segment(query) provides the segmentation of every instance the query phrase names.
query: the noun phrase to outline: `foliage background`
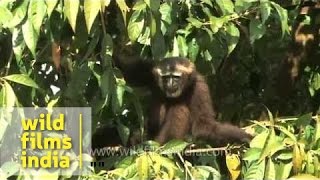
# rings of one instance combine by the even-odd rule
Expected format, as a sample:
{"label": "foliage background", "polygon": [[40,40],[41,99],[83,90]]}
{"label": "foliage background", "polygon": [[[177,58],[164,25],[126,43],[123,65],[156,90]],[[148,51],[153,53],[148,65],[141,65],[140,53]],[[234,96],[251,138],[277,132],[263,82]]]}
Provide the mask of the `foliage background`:
{"label": "foliage background", "polygon": [[[207,79],[218,114],[218,120],[249,125],[247,129],[257,135],[244,155],[240,156],[237,152],[228,151],[226,158],[228,172],[223,173],[214,157],[197,159],[191,163],[172,154],[183,150],[188,143],[176,141],[171,142],[163,147],[153,143],[147,143],[156,149],[153,154],[146,152],[138,151],[131,156],[116,158],[113,171],[105,171],[95,174],[94,178],[183,178],[190,177],[196,178],[225,177],[251,179],[284,179],[297,174],[305,173],[320,177],[319,148],[320,126],[318,117],[320,80],[319,69],[319,44],[318,40],[319,12],[315,10],[301,15],[302,6],[315,7],[315,1],[294,0],[285,2],[273,0],[161,0],[16,0],[1,0],[0,5],[0,53],[1,81],[0,102],[2,107],[26,106],[37,107],[48,107],[89,106],[93,108],[93,127],[101,126],[116,127],[122,143],[126,144],[131,134],[136,130],[143,132],[144,117],[149,95],[142,89],[134,89],[126,84],[119,70],[113,65],[112,56],[124,52],[155,60],[170,56],[182,56],[187,57],[196,64],[197,68]],[[6,178],[18,171],[23,174],[19,166],[2,165],[0,173]],[[8,137],[5,132],[10,123],[1,118],[0,141]],[[305,29],[298,32],[305,38],[297,44],[297,27],[300,23]],[[280,116],[303,116],[299,118],[280,118]],[[309,40],[307,35],[313,35],[313,41]]]}

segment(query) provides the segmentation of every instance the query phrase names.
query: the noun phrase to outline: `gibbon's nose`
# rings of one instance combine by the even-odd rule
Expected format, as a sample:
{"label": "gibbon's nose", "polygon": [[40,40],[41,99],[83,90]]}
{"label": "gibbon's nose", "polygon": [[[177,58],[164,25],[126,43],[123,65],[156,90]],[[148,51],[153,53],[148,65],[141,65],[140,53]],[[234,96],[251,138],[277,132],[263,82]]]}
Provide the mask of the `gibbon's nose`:
{"label": "gibbon's nose", "polygon": [[169,82],[168,83],[169,87],[171,87],[172,88],[174,84],[173,78],[169,78]]}

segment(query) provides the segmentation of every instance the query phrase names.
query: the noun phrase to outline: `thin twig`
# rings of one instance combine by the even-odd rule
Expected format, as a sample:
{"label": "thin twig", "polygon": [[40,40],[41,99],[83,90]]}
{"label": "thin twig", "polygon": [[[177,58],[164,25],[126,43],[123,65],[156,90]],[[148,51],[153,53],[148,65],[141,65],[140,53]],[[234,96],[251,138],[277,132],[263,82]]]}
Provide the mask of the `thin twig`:
{"label": "thin twig", "polygon": [[[192,174],[189,169],[187,165],[186,164],[186,163],[181,154],[182,153],[178,153],[178,156],[181,161],[183,164],[187,174],[189,174],[189,175],[191,178],[192,180],[196,179],[192,176]],[[186,178],[187,180],[187,175]]]}

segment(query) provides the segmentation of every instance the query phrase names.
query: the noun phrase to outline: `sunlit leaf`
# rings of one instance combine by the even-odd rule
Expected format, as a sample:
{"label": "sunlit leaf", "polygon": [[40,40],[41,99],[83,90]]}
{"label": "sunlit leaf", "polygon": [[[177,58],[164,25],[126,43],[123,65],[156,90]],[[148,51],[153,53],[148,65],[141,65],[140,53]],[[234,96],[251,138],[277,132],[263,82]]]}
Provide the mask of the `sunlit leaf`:
{"label": "sunlit leaf", "polygon": [[20,28],[14,28],[12,34],[12,45],[13,51],[15,55],[20,72],[25,73],[27,73],[27,71],[25,67],[24,62],[22,60],[22,56],[23,50],[24,50],[26,46],[23,36],[22,29]]}
{"label": "sunlit leaf", "polygon": [[139,157],[136,160],[136,164],[139,176],[139,179],[145,180],[143,179],[148,179],[149,175],[149,170],[148,155],[149,154],[145,153],[143,154]]}
{"label": "sunlit leaf", "polygon": [[1,167],[0,169],[2,170],[3,174],[5,174],[6,177],[3,178],[8,178],[16,174],[20,169],[20,164],[16,162],[8,161],[10,162],[5,162]]}
{"label": "sunlit leaf", "polygon": [[257,148],[251,148],[247,150],[244,155],[242,159],[246,161],[251,161],[258,160],[261,154],[262,150],[263,149]]}
{"label": "sunlit leaf", "polygon": [[300,175],[293,176],[288,179],[289,180],[318,180],[320,179],[312,175],[308,174],[298,174]]}
{"label": "sunlit leaf", "polygon": [[88,32],[90,32],[91,28],[93,23],[96,18],[96,17],[100,11],[101,7],[101,2],[97,0],[84,0],[84,11],[86,23]]}
{"label": "sunlit leaf", "polygon": [[280,21],[281,25],[282,33],[282,37],[287,33],[289,32],[288,21],[288,15],[287,10],[282,7],[278,4],[272,1],[270,1],[270,2],[276,10],[279,16]]}
{"label": "sunlit leaf", "polygon": [[28,5],[29,1],[25,0],[15,9],[14,9],[13,13],[14,17],[13,18],[10,22],[10,27],[13,27],[21,23],[22,21],[25,17],[27,13]]}
{"label": "sunlit leaf", "polygon": [[249,28],[250,34],[250,42],[253,43],[254,43],[255,40],[259,39],[264,35],[266,31],[266,27],[265,26],[260,20],[256,19],[252,19],[250,22]]}
{"label": "sunlit leaf", "polygon": [[235,11],[238,13],[244,12],[244,11],[248,10],[248,9],[252,4],[252,2],[248,0],[236,0],[235,3]]}
{"label": "sunlit leaf", "polygon": [[39,88],[37,84],[27,75],[23,74],[11,74],[13,75],[9,75],[2,78],[9,80],[13,82],[27,86],[37,88]]}
{"label": "sunlit leaf", "polygon": [[179,50],[179,55],[183,57],[186,57],[188,52],[188,47],[186,41],[186,39],[184,37],[180,36],[178,36],[177,39]]}
{"label": "sunlit leaf", "polygon": [[140,0],[136,2],[132,9],[135,11],[139,11],[144,10],[146,9],[147,5],[144,1],[145,0]]}
{"label": "sunlit leaf", "polygon": [[234,11],[234,5],[232,1],[230,0],[216,0],[216,2],[218,5],[223,14],[224,15],[228,15],[233,13]]}
{"label": "sunlit leaf", "polygon": [[279,163],[275,163],[276,174],[276,178],[274,179],[287,179],[289,176],[291,172],[292,168],[292,162],[290,161],[285,161],[285,163],[281,161]]}
{"label": "sunlit leaf", "polygon": [[298,145],[300,144],[295,144],[293,147],[293,161],[292,159],[293,167],[293,171],[296,175],[297,174],[301,171],[302,167],[302,164],[304,159],[302,151],[305,151]]}
{"label": "sunlit leaf", "polygon": [[47,14],[46,12],[47,8],[47,7],[44,1],[42,0],[31,0],[29,5],[28,14],[28,18],[31,19],[34,30],[36,31],[38,36],[39,36],[40,32],[40,27],[41,29],[42,22],[44,18]]}
{"label": "sunlit leaf", "polygon": [[9,27],[9,24],[13,17],[13,14],[5,7],[0,6],[0,26],[4,27],[5,29],[8,25]]}
{"label": "sunlit leaf", "polygon": [[47,6],[48,16],[50,17],[59,0],[45,0],[45,2]]}
{"label": "sunlit leaf", "polygon": [[144,1],[152,11],[158,11],[160,7],[160,0],[144,0]]}
{"label": "sunlit leaf", "polygon": [[37,33],[33,27],[32,23],[30,19],[27,19],[23,25],[22,24],[22,29],[24,40],[27,46],[31,52],[34,57],[36,57],[36,47],[38,39],[38,37]]}
{"label": "sunlit leaf", "polygon": [[252,141],[250,143],[250,147],[253,148],[258,148],[262,149],[264,146],[269,135],[269,131],[262,131],[264,132],[260,133],[254,137]]}
{"label": "sunlit leaf", "polygon": [[126,21],[127,17],[126,17],[128,10],[129,12],[129,8],[126,3],[125,0],[116,0],[116,2],[121,11],[122,15],[125,25],[128,23]]}
{"label": "sunlit leaf", "polygon": [[188,20],[187,21],[191,23],[191,24],[197,28],[199,28],[204,24],[202,22],[195,18],[191,17],[190,17],[186,19]]}
{"label": "sunlit leaf", "polygon": [[77,21],[78,12],[80,5],[80,0],[64,0],[64,12],[74,32],[75,32],[76,25]]}
{"label": "sunlit leaf", "polygon": [[11,86],[8,82],[4,81],[4,99],[3,97],[4,101],[3,106],[4,107],[12,109],[15,105],[17,98],[16,100],[16,96]]}
{"label": "sunlit leaf", "polygon": [[271,13],[271,7],[269,1],[265,2],[263,2],[260,4],[260,8],[262,23],[266,23],[265,22],[269,17]]}
{"label": "sunlit leaf", "polygon": [[182,151],[186,148],[189,143],[179,140],[172,140],[170,141],[164,145],[162,149],[161,154],[171,154],[178,153]]}
{"label": "sunlit leaf", "polygon": [[223,25],[225,21],[224,18],[218,18],[213,16],[211,17],[210,18],[210,27],[212,31],[212,33],[217,33],[219,30]]}
{"label": "sunlit leaf", "polygon": [[240,36],[240,32],[238,28],[232,23],[229,23],[226,27],[227,36],[228,50],[228,54],[230,54],[234,49],[239,41]]}
{"label": "sunlit leaf", "polygon": [[265,178],[263,179],[276,179],[276,174],[275,163],[273,162],[271,158],[268,158],[266,166],[265,174]]}
{"label": "sunlit leaf", "polygon": [[234,180],[238,179],[238,178],[240,174],[241,166],[240,167],[241,163],[239,156],[240,155],[234,154],[227,154],[226,157],[226,164],[229,172],[231,176],[231,179]]}
{"label": "sunlit leaf", "polygon": [[144,20],[141,11],[134,11],[130,18],[128,25],[128,35],[130,39],[132,42],[136,41],[139,36],[141,35],[144,25]]}

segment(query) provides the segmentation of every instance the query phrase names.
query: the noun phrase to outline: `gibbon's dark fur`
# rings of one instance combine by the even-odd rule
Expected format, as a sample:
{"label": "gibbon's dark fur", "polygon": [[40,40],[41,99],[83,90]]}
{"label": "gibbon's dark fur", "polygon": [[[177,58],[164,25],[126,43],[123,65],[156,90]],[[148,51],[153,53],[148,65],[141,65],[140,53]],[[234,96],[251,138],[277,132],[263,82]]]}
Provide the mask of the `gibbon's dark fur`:
{"label": "gibbon's dark fur", "polygon": [[127,57],[119,55],[115,60],[116,66],[120,68],[127,82],[137,86],[148,86],[152,93],[152,103],[149,112],[150,112],[147,125],[147,131],[150,138],[162,144],[172,139],[183,139],[190,134],[195,138],[204,140],[215,145],[223,145],[234,142],[249,142],[253,136],[248,134],[238,127],[228,124],[219,122],[215,120],[215,113],[213,109],[212,102],[208,86],[203,76],[196,71],[194,64],[185,58],[177,57],[166,58],[157,63],[145,60],[140,60],[139,58]]}

